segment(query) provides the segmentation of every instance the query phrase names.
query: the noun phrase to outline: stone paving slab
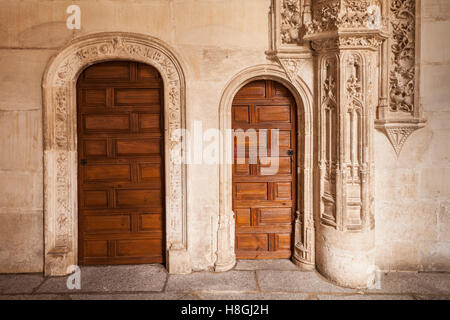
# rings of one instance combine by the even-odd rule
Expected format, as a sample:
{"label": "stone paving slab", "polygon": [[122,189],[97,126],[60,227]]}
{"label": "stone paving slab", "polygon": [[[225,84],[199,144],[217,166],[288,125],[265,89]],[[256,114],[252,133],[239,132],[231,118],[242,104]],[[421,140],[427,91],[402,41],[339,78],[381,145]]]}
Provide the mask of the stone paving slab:
{"label": "stone paving slab", "polygon": [[0,295],[0,300],[70,300],[69,296],[65,294],[31,294],[27,295]]}
{"label": "stone paving slab", "polygon": [[200,300],[196,295],[190,294],[165,293],[142,293],[136,294],[131,293],[127,294],[84,294],[70,295],[71,300]]}
{"label": "stone paving slab", "polygon": [[[81,267],[81,288],[80,292],[121,292],[162,291],[166,282],[167,272],[162,265],[126,265],[122,266],[83,267]],[[37,291],[40,293],[71,293],[74,291],[67,288],[67,277],[53,277],[47,279]]]}
{"label": "stone paving slab", "polygon": [[415,300],[413,296],[411,295],[377,295],[373,294],[369,295],[364,294],[357,294],[355,295],[318,295],[318,299],[321,300]]}
{"label": "stone paving slab", "polygon": [[281,271],[261,270],[256,272],[259,285],[261,291],[294,292],[321,293],[338,292],[355,292],[354,289],[343,288],[333,284],[325,280],[314,271],[309,272],[299,271]]}
{"label": "stone paving slab", "polygon": [[316,296],[306,294],[288,293],[232,293],[228,294],[218,293],[198,293],[198,296],[203,300],[316,300]]}
{"label": "stone paving slab", "polygon": [[43,275],[39,274],[12,274],[8,275],[0,275],[0,294],[16,294],[24,293],[22,294],[32,293],[34,289],[36,289],[44,280]]}
{"label": "stone paving slab", "polygon": [[256,291],[257,289],[255,277],[255,273],[252,271],[230,271],[221,273],[205,272],[199,272],[188,275],[169,275],[169,277],[166,289],[167,292],[179,292],[202,291]]}
{"label": "stone paving slab", "polygon": [[383,273],[381,279],[381,285],[380,289],[365,289],[364,292],[404,293],[430,294],[441,295],[450,295],[450,274],[438,273],[400,272],[394,272],[390,273]]}
{"label": "stone paving slab", "polygon": [[450,300],[450,295],[443,296],[425,295],[414,295],[414,297],[418,300]]}
{"label": "stone paving slab", "polygon": [[234,270],[251,270],[249,271],[258,270],[301,270],[293,263],[287,259],[271,259],[267,260],[238,260]]}

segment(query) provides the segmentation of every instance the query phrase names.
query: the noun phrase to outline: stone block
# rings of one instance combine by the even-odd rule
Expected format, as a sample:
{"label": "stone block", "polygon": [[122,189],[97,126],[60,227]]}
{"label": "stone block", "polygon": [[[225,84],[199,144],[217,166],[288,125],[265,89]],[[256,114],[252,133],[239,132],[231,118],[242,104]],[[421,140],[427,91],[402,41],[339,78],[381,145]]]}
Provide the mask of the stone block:
{"label": "stone block", "polygon": [[255,276],[254,272],[246,271],[230,271],[221,273],[203,272],[193,273],[189,275],[169,275],[169,277],[166,288],[166,292],[180,292],[199,291],[203,292],[216,291],[256,291],[257,287],[256,286]]}
{"label": "stone block", "polygon": [[302,293],[309,292],[307,293],[334,292],[354,292],[355,290],[337,286],[327,281],[316,272],[290,271],[281,271],[261,270],[257,272],[257,279],[262,292],[293,292]]}
{"label": "stone block", "polygon": [[103,266],[81,267],[81,290],[75,289],[71,290],[67,288],[67,281],[68,277],[52,277],[47,279],[37,292],[42,293],[59,293],[82,292],[138,292],[143,291],[158,292],[162,291],[167,278],[167,272],[162,265],[122,265],[118,266]]}
{"label": "stone block", "polygon": [[[37,172],[42,175],[43,152],[42,149],[42,113],[39,109],[32,111],[22,111],[16,112],[0,111],[0,134],[2,137],[0,144],[0,170],[16,171],[23,172]],[[24,187],[25,185],[19,184],[19,187]],[[27,188],[33,185],[28,183]],[[38,183],[42,186],[42,180]]]}
{"label": "stone block", "polygon": [[[450,270],[450,241],[432,242],[427,241],[422,243],[421,244],[419,250],[421,268],[426,271],[446,271]],[[450,276],[447,277],[450,279]]]}
{"label": "stone block", "polygon": [[257,270],[274,270],[274,272],[279,271],[284,271],[293,270],[298,271],[299,269],[291,260],[285,259],[269,259],[265,260],[238,260],[235,269],[238,270],[246,270],[250,271]]}
{"label": "stone block", "polygon": [[0,110],[18,111],[21,110],[38,110],[41,116],[42,102],[42,93],[41,84],[44,71],[50,57],[57,51],[53,50],[11,50],[0,50],[0,70],[2,70],[0,77],[0,94],[2,98],[0,101]]}
{"label": "stone block", "polygon": [[0,273],[16,273],[39,272],[43,272],[43,214],[41,210],[34,212],[22,213],[14,212],[10,213],[4,212],[0,215]]}
{"label": "stone block", "polygon": [[22,274],[16,274],[12,275],[0,275],[0,294],[30,294],[44,281],[44,277],[40,274],[28,274],[26,275]]}

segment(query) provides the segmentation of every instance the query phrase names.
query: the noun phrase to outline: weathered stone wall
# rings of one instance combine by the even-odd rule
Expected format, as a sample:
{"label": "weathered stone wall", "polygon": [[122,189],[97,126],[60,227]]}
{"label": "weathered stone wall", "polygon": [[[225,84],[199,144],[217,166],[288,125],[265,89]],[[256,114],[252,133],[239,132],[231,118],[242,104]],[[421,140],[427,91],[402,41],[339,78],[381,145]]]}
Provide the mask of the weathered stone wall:
{"label": "weathered stone wall", "polygon": [[375,135],[375,154],[376,176],[375,200],[376,204],[376,229],[377,265],[384,270],[424,270],[437,271],[450,269],[450,151],[450,41],[448,36],[450,29],[450,0],[421,0],[420,66],[420,98],[428,125],[423,129],[417,130],[408,138],[398,159],[391,145],[384,135],[377,131]]}
{"label": "weathered stone wall", "polygon": [[[201,118],[204,128],[217,128],[219,124],[219,102],[228,81],[244,68],[269,62],[264,54],[269,45],[268,22],[269,0],[97,0],[68,1],[64,0],[0,0],[0,249],[0,272],[41,272],[43,268],[43,151],[41,82],[44,70],[50,58],[73,39],[86,34],[108,31],[132,32],[151,35],[169,44],[184,61],[187,86],[187,128],[191,129],[194,121]],[[376,188],[376,223],[377,263],[382,269],[403,270],[450,270],[450,264],[450,173],[449,163],[450,117],[449,99],[450,63],[450,42],[447,35],[450,30],[450,4],[448,0],[422,0],[421,83],[421,97],[428,123],[427,127],[413,133],[406,143],[398,160],[386,136],[375,132]],[[194,271],[214,266],[219,204],[219,171],[217,166],[191,165],[187,169],[188,242]],[[66,8],[73,3],[80,5],[82,12],[81,30],[70,31],[66,27]]]}

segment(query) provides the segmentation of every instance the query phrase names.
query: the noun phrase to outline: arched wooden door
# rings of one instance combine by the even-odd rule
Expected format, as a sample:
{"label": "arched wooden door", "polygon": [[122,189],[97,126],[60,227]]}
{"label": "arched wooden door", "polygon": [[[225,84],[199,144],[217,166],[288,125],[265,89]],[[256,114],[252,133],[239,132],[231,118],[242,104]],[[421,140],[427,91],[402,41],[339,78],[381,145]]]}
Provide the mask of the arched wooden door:
{"label": "arched wooden door", "polygon": [[[250,136],[251,130],[255,130],[257,134],[256,144],[252,144],[251,138],[246,138],[246,148],[245,159],[241,159],[237,150],[238,138],[235,137],[235,149],[233,169],[233,210],[235,214],[236,229],[235,240],[236,257],[242,259],[254,259],[287,258],[291,257],[293,244],[293,223],[296,206],[296,108],[295,101],[289,90],[279,83],[267,80],[251,82],[242,88],[235,96],[232,107],[232,127],[235,131],[241,129]],[[258,157],[257,161],[250,161],[251,150],[255,151],[259,147],[267,148],[267,157]],[[279,142],[277,147],[271,133],[275,129],[279,130],[278,138]],[[278,160],[278,168],[274,170],[274,165]],[[278,157],[276,154],[274,148],[278,149]]]}
{"label": "arched wooden door", "polygon": [[80,75],[77,85],[78,138],[78,161],[79,265],[110,264],[163,263],[165,258],[164,230],[164,158],[163,83],[158,71],[150,66],[133,62],[116,61],[97,64],[88,68]]}

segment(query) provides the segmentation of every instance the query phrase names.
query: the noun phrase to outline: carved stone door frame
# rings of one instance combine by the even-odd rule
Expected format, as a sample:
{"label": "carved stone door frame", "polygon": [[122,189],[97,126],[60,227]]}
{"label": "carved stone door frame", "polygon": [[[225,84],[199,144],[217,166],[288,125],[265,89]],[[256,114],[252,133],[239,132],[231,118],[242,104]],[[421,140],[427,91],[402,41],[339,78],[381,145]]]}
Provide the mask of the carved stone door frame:
{"label": "carved stone door frame", "polygon": [[235,240],[235,233],[234,214],[232,210],[232,164],[233,155],[231,131],[232,125],[232,119],[231,112],[233,99],[237,92],[245,85],[256,80],[273,80],[279,82],[288,88],[294,96],[297,105],[298,129],[298,161],[297,165],[298,183],[297,203],[298,209],[295,221],[295,239],[292,259],[294,263],[306,269],[314,269],[314,230],[313,207],[313,144],[314,140],[313,129],[313,97],[312,92],[300,76],[292,77],[281,66],[274,64],[268,64],[247,68],[235,76],[227,85],[222,95],[219,110],[219,124],[222,140],[220,144],[220,156],[221,160],[219,178],[220,193],[219,198],[219,224],[217,242],[217,258],[215,266],[215,271],[225,271],[231,269],[235,264],[236,260],[234,248]]}
{"label": "carved stone door frame", "polygon": [[186,87],[184,69],[180,60],[167,45],[155,38],[138,34],[114,32],[93,34],[76,39],[54,56],[48,64],[43,79],[44,159],[44,201],[45,275],[67,275],[71,270],[71,266],[77,264],[77,156],[76,85],[79,74],[88,66],[96,63],[113,60],[127,60],[149,64],[158,70],[164,82],[165,141],[166,203],[166,255],[167,267],[170,273],[191,273],[191,265],[187,247],[186,178],[183,158],[185,145],[180,139],[179,130],[185,128]]}

